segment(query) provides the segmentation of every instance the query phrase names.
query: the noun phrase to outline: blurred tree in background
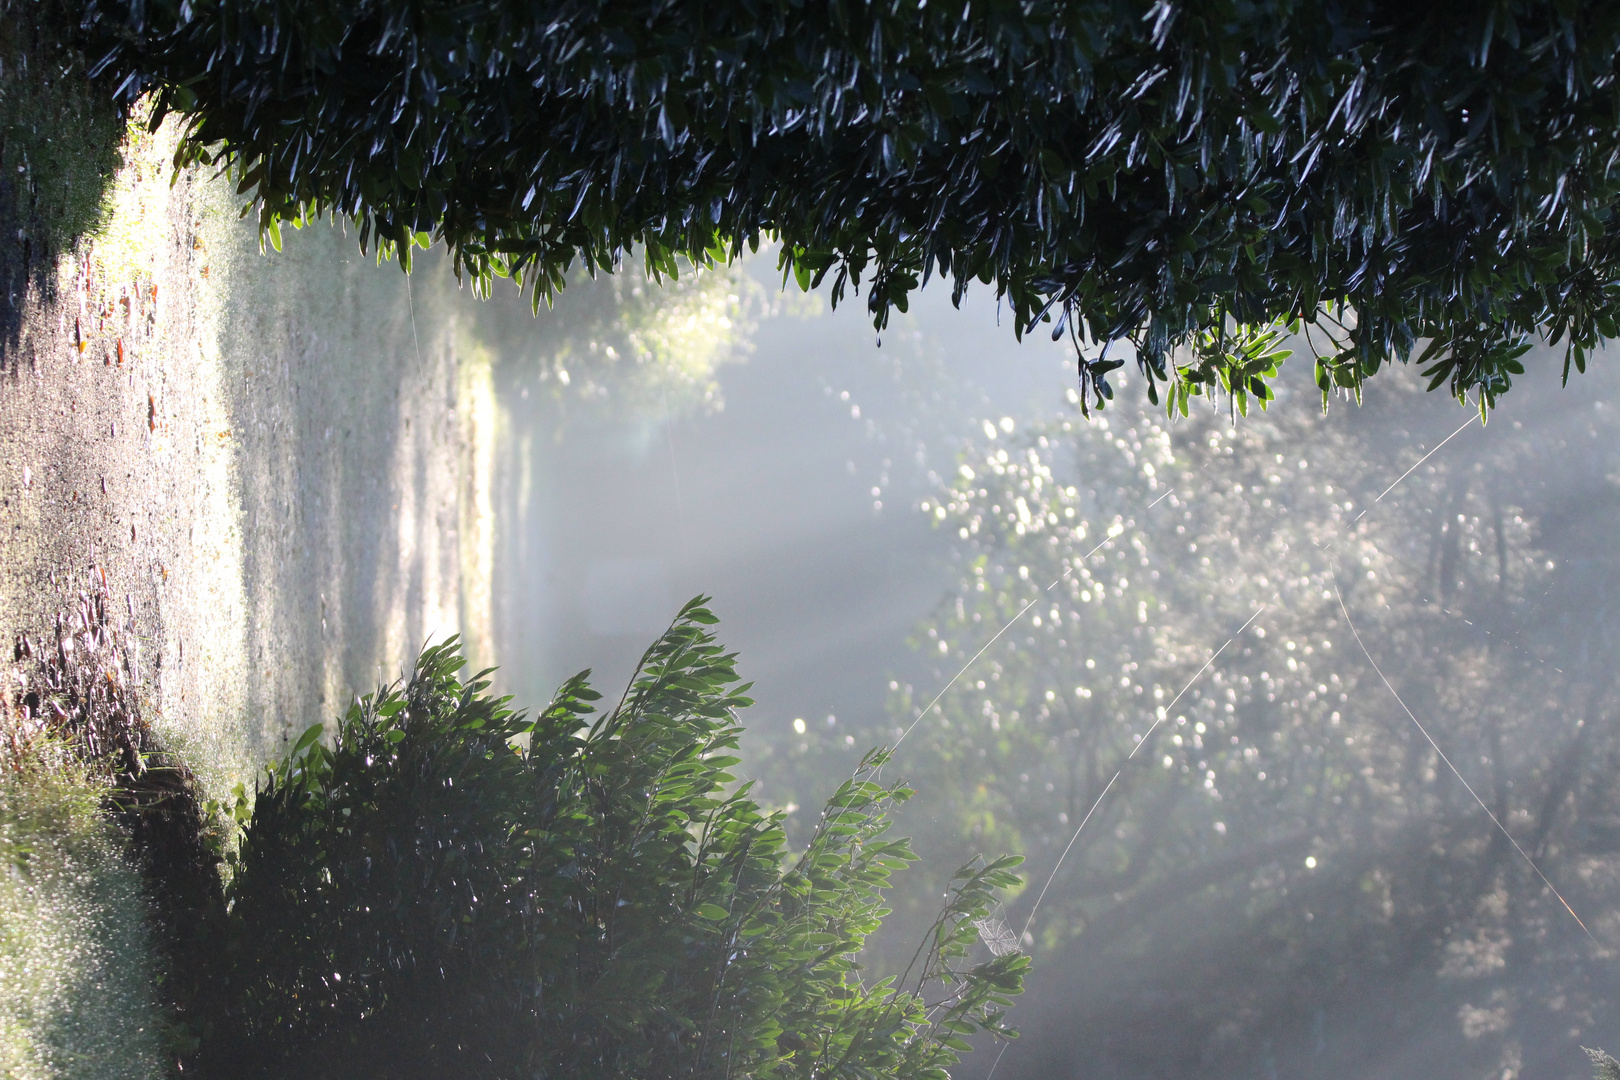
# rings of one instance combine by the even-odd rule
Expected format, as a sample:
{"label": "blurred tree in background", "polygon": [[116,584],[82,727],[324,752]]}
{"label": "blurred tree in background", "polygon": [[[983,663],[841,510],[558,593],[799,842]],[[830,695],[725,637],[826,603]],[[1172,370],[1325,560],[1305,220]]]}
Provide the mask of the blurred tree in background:
{"label": "blurred tree in background", "polygon": [[830,278],[834,298],[863,286],[877,326],[933,276],[995,285],[1019,334],[1041,327],[1076,340],[1084,404],[1102,403],[1121,350],[1134,353],[1151,397],[1185,413],[1190,395],[1227,392],[1238,409],[1269,398],[1275,335],[1283,326],[1311,326],[1319,387],[1356,389],[1383,365],[1421,349],[1427,378],[1487,407],[1523,369],[1519,358],[1536,338],[1563,343],[1565,375],[1614,329],[1620,99],[1613,94],[1620,16],[1612,7],[1538,1],[1477,5],[1136,0],[846,3],[738,2],[675,6],[662,0],[324,4],[305,0],[85,0],[83,30],[109,88],[126,102],[149,89],[187,124],[181,162],[229,163],[273,244],[282,224],[334,212],[357,221],[361,242],[400,253],[441,239],[475,282],[511,275],[550,297],[576,262],[609,270],[634,250],[656,274],[728,259],[768,234],[780,238],[784,272],[806,287]]}
{"label": "blurred tree in background", "polygon": [[490,350],[497,385],[510,410],[521,414],[539,405],[521,405],[533,390],[561,408],[549,423],[548,437],[562,438],[562,417],[576,415],[622,422],[663,422],[670,417],[724,409],[717,374],[722,365],[747,358],[749,331],[766,306],[760,285],[737,265],[703,273],[687,272],[658,286],[636,275],[571,275],[569,287],[555,297],[546,318],[540,321],[514,290],[504,288],[473,312],[467,324],[477,346]]}
{"label": "blurred tree in background", "polygon": [[[1025,852],[1031,874],[1005,916],[1016,934],[1089,809],[1108,791],[1060,868],[1025,940],[1041,962],[1024,1010],[1026,1040],[1009,1049],[998,1076],[1321,1075],[1573,1075],[1572,1038],[1620,1020],[1620,984],[1602,958],[1617,929],[1606,899],[1620,882],[1620,808],[1611,778],[1620,755],[1620,694],[1611,657],[1620,568],[1608,539],[1620,525],[1616,416],[1608,396],[1591,408],[1527,388],[1489,428],[1465,430],[1381,498],[1380,493],[1444,436],[1414,380],[1389,380],[1376,408],[1320,418],[1292,408],[1234,428],[1208,413],[1170,426],[1131,404],[1089,422],[1060,421],[1024,431],[991,422],[925,511],[958,538],[959,578],[916,644],[938,660],[935,684],[898,687],[888,726],[856,734],[857,743],[893,739],[915,721],[892,766],[923,790],[905,820],[930,867],[986,850]],[[1370,666],[1345,620],[1340,595],[1374,659],[1476,792],[1592,928],[1590,940],[1452,774]],[[921,918],[943,882],[914,880],[894,902],[906,919]],[[811,731],[799,750],[806,776],[849,750]],[[919,711],[963,664],[966,672],[925,716]],[[968,660],[1024,611],[976,663]]]}

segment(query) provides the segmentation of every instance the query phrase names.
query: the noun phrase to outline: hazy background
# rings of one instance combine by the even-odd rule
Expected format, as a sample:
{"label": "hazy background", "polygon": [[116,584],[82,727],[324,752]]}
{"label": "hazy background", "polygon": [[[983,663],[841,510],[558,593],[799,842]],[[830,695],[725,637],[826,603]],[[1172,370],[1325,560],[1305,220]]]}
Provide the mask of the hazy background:
{"label": "hazy background", "polygon": [[[881,716],[892,675],[920,670],[905,637],[943,596],[949,543],[915,508],[938,474],[954,471],[961,440],[987,416],[1028,420],[1057,411],[1072,380],[1073,357],[1049,341],[1020,344],[996,324],[993,296],[971,296],[958,313],[938,289],[878,336],[860,300],[831,309],[821,297],[781,297],[769,258],[760,255],[727,282],[735,323],[700,375],[644,390],[633,372],[601,371],[598,395],[580,385],[592,376],[587,363],[575,362],[566,388],[556,382],[547,311],[536,325],[520,300],[502,328],[509,349],[533,348],[534,355],[498,367],[498,389],[507,424],[502,437],[497,600],[498,649],[510,691],[537,701],[573,672],[591,666],[601,686],[622,687],[641,652],[687,598],[707,593],[755,691],[750,729],[781,734],[795,718]],[[648,360],[652,367],[693,362],[682,354]],[[714,314],[684,293],[675,305]],[[563,294],[558,307],[597,299]],[[593,322],[585,338],[613,332]],[[608,291],[587,279],[579,293]]]}
{"label": "hazy background", "polygon": [[[653,288],[631,276],[574,283],[538,321],[512,296],[481,306],[471,333],[491,358],[499,415],[494,468],[493,640],[505,690],[538,705],[565,676],[588,666],[611,697],[682,600],[707,593],[754,689],[743,766],[765,802],[809,815],[867,748],[910,730],[894,767],[920,790],[901,818],[924,860],[895,889],[896,914],[870,959],[882,971],[924,925],[952,868],[978,853],[1022,852],[1032,884],[1003,914],[1037,964],[997,1077],[1581,1077],[1589,1072],[1579,1045],[1620,1045],[1614,955],[1620,819],[1612,617],[1620,507],[1614,379],[1604,359],[1560,390],[1560,355],[1542,352],[1486,427],[1406,371],[1381,374],[1361,407],[1341,399],[1324,418],[1307,359],[1292,359],[1270,415],[1231,419],[1221,406],[1169,424],[1129,376],[1100,420],[1079,417],[1070,345],[1014,340],[983,290],[956,311],[936,287],[878,336],[858,299],[830,312],[823,298],[781,294],[764,255],[735,270]],[[1520,846],[1515,849],[1415,726],[1415,715]],[[1031,599],[1037,603],[923,715],[936,693]],[[960,1071],[982,1077],[997,1057],[990,1047]],[[1526,856],[1559,888],[1587,929],[1553,897]],[[1109,793],[1070,850],[1077,824],[1105,788]]]}

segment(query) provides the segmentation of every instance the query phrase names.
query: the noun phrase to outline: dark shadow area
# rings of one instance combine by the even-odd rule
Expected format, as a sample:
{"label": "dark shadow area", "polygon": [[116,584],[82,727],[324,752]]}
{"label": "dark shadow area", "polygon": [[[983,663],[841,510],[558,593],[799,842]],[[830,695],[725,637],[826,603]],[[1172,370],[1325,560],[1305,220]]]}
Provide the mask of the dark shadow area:
{"label": "dark shadow area", "polygon": [[5,0],[0,5],[0,287],[6,300],[0,308],[0,348],[15,346],[26,296],[50,290],[56,261],[99,225],[106,193],[121,164],[119,148],[126,127],[122,110],[112,102],[110,90],[87,79],[88,59],[72,44],[73,21],[64,3]]}

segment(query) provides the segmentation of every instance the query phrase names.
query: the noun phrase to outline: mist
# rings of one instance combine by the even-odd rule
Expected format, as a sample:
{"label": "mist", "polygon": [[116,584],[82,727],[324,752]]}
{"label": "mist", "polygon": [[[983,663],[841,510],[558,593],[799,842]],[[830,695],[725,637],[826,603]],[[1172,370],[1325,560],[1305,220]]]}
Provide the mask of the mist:
{"label": "mist", "polygon": [[1006,898],[1000,934],[1035,957],[1035,975],[1011,1017],[1023,1038],[972,1054],[958,1075],[978,1077],[1580,1077],[1590,1068],[1578,1047],[1612,1042],[1618,996],[1611,953],[1620,817],[1609,780],[1619,747],[1609,611],[1618,525],[1615,379],[1601,360],[1561,387],[1562,354],[1539,352],[1487,423],[1410,372],[1388,372],[1359,404],[1338,393],[1324,414],[1308,354],[1289,359],[1270,410],[1237,417],[1218,399],[1168,421],[1127,367],[1106,410],[1085,418],[1076,404],[1072,345],[1011,336],[987,291],[970,292],[960,311],[936,288],[878,333],[860,304],[783,292],[766,256],[729,271],[658,286],[624,276],[576,282],[535,321],[526,300],[498,294],[474,320],[491,354],[501,421],[495,449],[493,631],[501,688],[528,705],[586,666],[606,691],[619,686],[683,600],[706,593],[753,689],[742,770],[796,828],[872,746],[901,742],[891,769],[919,790],[897,823],[922,857],[893,890],[894,915],[867,957],[874,975],[900,970],[956,864],[1009,851],[1025,855],[1025,889]]}
{"label": "mist", "polygon": [[[534,350],[498,368],[498,389],[506,422],[499,454],[497,647],[507,690],[532,701],[581,668],[592,667],[601,686],[623,686],[643,648],[666,626],[681,601],[708,594],[754,688],[749,727],[765,753],[797,718],[846,722],[882,716],[888,683],[899,672],[924,673],[905,638],[940,601],[951,544],[915,509],[940,474],[952,471],[961,440],[988,415],[1032,420],[1062,405],[1073,360],[1059,347],[1021,347],[997,327],[991,297],[974,297],[957,313],[941,292],[878,335],[858,302],[831,309],[821,297],[780,296],[769,258],[759,257],[725,280],[737,325],[695,378],[645,392],[609,361],[588,365],[591,335],[608,340],[613,328],[592,323],[583,343],[545,338],[547,313],[534,325],[521,298],[503,337],[509,351]],[[557,302],[584,308],[618,283],[587,281]],[[553,351],[572,348],[587,354],[560,386]],[[658,356],[648,366],[676,367],[690,358]]]}

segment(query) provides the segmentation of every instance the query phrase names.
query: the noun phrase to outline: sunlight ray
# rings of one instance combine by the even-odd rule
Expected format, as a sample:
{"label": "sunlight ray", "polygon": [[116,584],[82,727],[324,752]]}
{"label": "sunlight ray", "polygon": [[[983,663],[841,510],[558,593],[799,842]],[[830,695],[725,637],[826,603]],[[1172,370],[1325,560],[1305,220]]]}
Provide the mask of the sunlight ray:
{"label": "sunlight ray", "polygon": [[[1036,914],[1068,855],[1103,801],[1115,785],[1129,762],[1147,741],[1180,699],[1202,676],[1227,647],[1250,626],[1269,605],[1280,600],[1280,594],[1274,594],[1269,602],[1260,604],[1245,623],[1217,649],[1213,652],[1203,665],[1182,688],[1164,709],[1164,716],[1157,716],[1148,730],[1132,749],[1125,761],[1115,772],[1094,801],[1080,822],[1050,873],[1027,917],[1019,939],[1021,944],[1030,931]],[[1341,595],[1339,601],[1347,623],[1367,659],[1396,700],[1451,770],[1490,817],[1492,821],[1530,866],[1540,879],[1559,901],[1590,939],[1597,943],[1587,926],[1576,914],[1570,905],[1523,850],[1517,842],[1479,797],[1440,749],[1433,739],[1418,721],[1372,659],[1350,619]],[[1337,543],[1349,529],[1358,523],[1369,513],[1388,495],[1445,446],[1478,418],[1472,415],[1467,420],[1424,454],[1383,490],[1379,494],[1375,499],[1352,520],[1343,526],[1339,537],[1325,545],[1320,545],[1331,559]],[[990,1069],[986,1075],[986,1080],[993,1080],[1000,1063],[1010,1043],[1003,1043]],[[1033,601],[1008,623],[1008,627],[1017,622],[1035,601]],[[1292,516],[1292,508],[1282,508],[1281,516]],[[1339,594],[1336,575],[1334,579],[1335,595]],[[985,651],[982,650],[972,658],[976,661]],[[1004,627],[995,637],[999,638],[1008,628]],[[936,697],[935,701],[930,703],[929,709],[940,699]],[[961,671],[952,681],[953,684],[961,675]],[[1098,549],[1094,548],[1092,552],[1088,552],[1087,557]],[[951,684],[946,684],[947,691]],[[1059,582],[1054,581],[1053,587]],[[1160,500],[1155,500],[1154,506]],[[991,644],[996,639],[992,637]],[[940,696],[944,693],[942,689]]]}
{"label": "sunlight ray", "polygon": [[1443,440],[1419,459],[1376,497],[1350,524],[1355,524],[1370,511],[1387,495],[1413,472],[1477,419],[1472,413],[1467,420]]}
{"label": "sunlight ray", "polygon": [[1339,588],[1336,571],[1333,575],[1335,595],[1348,627],[1369,664],[1413,724],[1496,827],[1518,853],[1594,944],[1600,944],[1567,901],[1459,771],[1426,728],[1418,719],[1373,658],[1363,641],[1350,615]]}
{"label": "sunlight ray", "polygon": [[1145,744],[1181,698],[1202,676],[1214,662],[1267,608],[1269,604],[1261,603],[1245,623],[1215,650],[1164,709],[1163,715],[1157,715],[1146,733],[1141,737],[1085,815],[1061,854],[1030,911],[1022,933],[1027,934],[1036,914],[1065,860],[1098,807],[1140,748]]}

